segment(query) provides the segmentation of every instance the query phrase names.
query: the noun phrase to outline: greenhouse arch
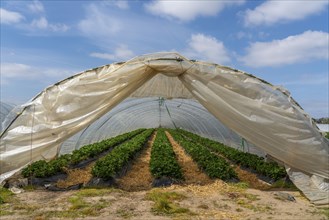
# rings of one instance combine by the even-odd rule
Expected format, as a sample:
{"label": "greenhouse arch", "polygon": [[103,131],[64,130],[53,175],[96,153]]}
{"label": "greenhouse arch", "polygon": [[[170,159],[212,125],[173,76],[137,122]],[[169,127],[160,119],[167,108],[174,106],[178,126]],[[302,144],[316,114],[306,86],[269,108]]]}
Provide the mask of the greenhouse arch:
{"label": "greenhouse arch", "polygon": [[[168,99],[182,98],[187,99],[195,99],[220,121],[241,136],[275,158],[283,162],[291,176],[296,172],[300,173],[317,184],[319,198],[326,191],[321,191],[325,183],[328,191],[329,168],[329,153],[328,140],[323,137],[307,113],[293,100],[288,91],[270,84],[249,74],[227,67],[215,64],[190,60],[176,53],[158,53],[138,57],[123,63],[116,63],[89,70],[78,74],[57,83],[47,88],[24,106],[17,116],[5,129],[1,134],[0,150],[1,154],[0,163],[1,171],[0,182],[31,162],[40,159],[50,159],[56,156],[62,143],[68,138],[92,123],[128,97],[138,98],[143,97],[162,97]],[[299,181],[297,176],[292,180]]]}

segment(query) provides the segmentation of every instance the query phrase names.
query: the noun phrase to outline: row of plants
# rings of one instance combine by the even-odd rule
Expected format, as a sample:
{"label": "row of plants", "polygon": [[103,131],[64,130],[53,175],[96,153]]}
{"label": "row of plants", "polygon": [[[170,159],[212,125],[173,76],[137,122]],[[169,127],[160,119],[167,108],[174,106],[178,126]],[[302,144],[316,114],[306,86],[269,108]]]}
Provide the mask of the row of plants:
{"label": "row of plants", "polygon": [[124,166],[128,164],[131,159],[142,149],[154,130],[155,129],[148,129],[143,132],[130,140],[120,145],[115,148],[108,154],[104,157],[98,160],[92,169],[93,176],[98,177],[105,179],[110,179],[114,177],[121,171]]}
{"label": "row of plants", "polygon": [[87,145],[77,150],[73,151],[72,155],[71,160],[73,164],[76,164],[89,158],[92,158],[102,153],[119,144],[145,131],[145,129],[138,129],[131,132],[116,136],[115,138],[107,139],[97,143]]}
{"label": "row of plants", "polygon": [[157,178],[166,177],[175,179],[179,180],[183,179],[183,175],[180,167],[177,161],[177,159],[172,147],[172,146],[167,137],[164,130],[160,128],[160,129],[157,130],[157,135],[152,147],[151,153],[150,164],[150,170],[153,177]]}
{"label": "row of plants", "polygon": [[59,157],[48,162],[44,161],[46,160],[41,160],[34,162],[26,167],[22,169],[22,170],[21,174],[25,177],[36,177],[40,178],[49,177],[63,171],[69,164],[71,159],[71,155],[69,154],[65,154],[67,155],[62,155]]}
{"label": "row of plants", "polygon": [[230,165],[224,158],[216,156],[217,155],[212,154],[210,150],[203,146],[195,142],[192,142],[185,137],[177,130],[170,130],[170,133],[173,137],[184,149],[192,158],[205,173],[211,178],[219,178],[223,180],[228,180],[233,178],[237,178],[237,174],[235,172],[230,166]]}
{"label": "row of plants", "polygon": [[205,146],[211,150],[220,154],[224,156],[233,162],[246,168],[250,168],[261,174],[270,178],[276,180],[280,179],[286,176],[286,172],[284,167],[280,166],[275,162],[265,162],[264,159],[256,155],[245,152],[240,151],[230,147],[226,146],[223,144],[197,135],[184,130],[179,129],[179,133],[180,133],[189,138],[191,141],[196,142]]}
{"label": "row of plants", "polygon": [[109,149],[139,134],[146,129],[139,129],[134,131],[130,132],[108,139],[102,141],[97,143],[87,145],[77,150],[74,150],[72,154],[66,154],[59,157],[48,162],[41,160],[34,162],[26,167],[22,169],[22,175],[25,177],[31,177],[31,176],[40,178],[49,177],[61,172],[64,172],[65,168],[69,167],[71,165],[76,164],[80,162],[89,158],[92,158]]}

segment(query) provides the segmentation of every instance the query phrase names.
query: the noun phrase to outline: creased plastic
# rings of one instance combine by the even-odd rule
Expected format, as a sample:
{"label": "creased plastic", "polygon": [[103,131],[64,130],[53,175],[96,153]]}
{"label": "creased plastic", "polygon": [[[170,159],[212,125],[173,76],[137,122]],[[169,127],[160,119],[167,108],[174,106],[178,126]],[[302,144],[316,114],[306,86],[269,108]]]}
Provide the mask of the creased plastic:
{"label": "creased plastic", "polygon": [[289,167],[298,169],[308,175],[315,175],[325,180],[329,179],[329,151],[328,140],[323,137],[312,120],[307,114],[292,98],[288,92],[283,90],[253,76],[224,66],[202,62],[190,61],[176,53],[161,53],[137,57],[127,62],[108,65],[83,72],[47,88],[27,104],[23,110],[1,135],[0,147],[1,159],[0,157],[1,174],[5,174],[38,159],[51,159],[65,140],[86,127],[106,113],[129,96],[134,97],[143,97],[158,96],[166,98],[194,98],[226,126],[267,153],[283,162]]}

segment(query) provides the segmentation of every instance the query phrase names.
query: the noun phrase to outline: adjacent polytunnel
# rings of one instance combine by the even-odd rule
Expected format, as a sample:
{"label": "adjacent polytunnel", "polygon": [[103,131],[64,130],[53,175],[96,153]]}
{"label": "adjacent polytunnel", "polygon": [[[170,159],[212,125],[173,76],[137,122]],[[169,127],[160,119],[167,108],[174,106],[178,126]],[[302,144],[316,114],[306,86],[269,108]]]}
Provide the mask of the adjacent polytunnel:
{"label": "adjacent polytunnel", "polygon": [[[81,131],[112,110],[128,97],[136,99],[150,97],[156,100],[148,104],[132,106],[132,112],[127,111],[121,117],[142,117],[150,121],[149,126],[159,126],[158,118],[154,109],[159,108],[158,112],[168,111],[163,126],[180,126],[184,127],[195,126],[199,129],[211,129],[211,123],[204,127],[208,117],[198,120],[197,110],[202,108],[191,105],[198,102],[222,124],[233,131],[248,142],[280,161],[286,166],[289,175],[296,185],[314,202],[321,204],[329,203],[328,193],[329,165],[329,151],[328,140],[323,137],[307,113],[293,100],[288,91],[270,84],[249,74],[231,68],[210,63],[189,60],[176,53],[159,53],[137,57],[127,62],[110,64],[80,73],[47,88],[28,103],[24,105],[22,110],[10,124],[6,127],[1,135],[0,149],[1,155],[0,163],[1,167],[1,181],[33,161],[41,159],[50,159],[58,155],[68,138]],[[180,117],[182,109],[173,108],[181,99],[192,100],[187,102],[191,107],[184,110],[187,117]],[[131,122],[125,123],[119,120],[103,126],[121,127],[128,129]],[[88,129],[82,131],[88,136]]]}
{"label": "adjacent polytunnel", "polygon": [[15,106],[16,105],[8,103],[4,102],[1,102],[0,100],[0,131],[2,131],[3,127],[4,127],[6,126],[2,124],[5,122],[5,119],[7,116]]}

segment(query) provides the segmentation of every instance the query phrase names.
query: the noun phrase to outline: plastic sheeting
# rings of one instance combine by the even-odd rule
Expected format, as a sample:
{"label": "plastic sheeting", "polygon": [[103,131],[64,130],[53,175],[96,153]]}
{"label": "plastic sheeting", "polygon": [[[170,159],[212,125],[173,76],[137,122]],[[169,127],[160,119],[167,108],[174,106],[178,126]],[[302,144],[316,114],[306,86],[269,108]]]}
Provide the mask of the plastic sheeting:
{"label": "plastic sheeting", "polygon": [[7,103],[3,102],[0,101],[0,132],[4,129],[2,128],[6,126],[4,125],[3,127],[3,122],[4,122],[6,117],[14,107],[14,105],[12,104]]}
{"label": "plastic sheeting", "polygon": [[154,128],[158,127],[175,128],[181,128],[203,136],[220,142],[237,149],[259,155],[264,157],[265,153],[243,139],[230,129],[225,126],[204,108],[201,104],[194,100],[188,99],[164,99],[157,97],[150,97],[148,98],[128,98],[102,117],[64,142],[61,147],[61,154],[71,153],[72,151],[85,145],[93,143],[127,132],[140,128]]}
{"label": "plastic sheeting", "polygon": [[286,166],[298,169],[307,174],[316,176],[324,179],[329,179],[329,151],[328,140],[323,137],[311,119],[291,97],[288,91],[274,86],[246,73],[223,66],[203,62],[191,61],[175,53],[160,53],[141,56],[124,63],[117,63],[93,69],[76,75],[47,88],[30,102],[25,104],[25,108],[1,135],[0,149],[1,157],[0,161],[1,173],[4,174],[39,159],[49,159],[55,156],[59,152],[61,144],[68,138],[88,126],[129,96],[138,97],[160,96],[166,98],[194,98],[220,121],[245,139],[279,160],[283,161]]}

